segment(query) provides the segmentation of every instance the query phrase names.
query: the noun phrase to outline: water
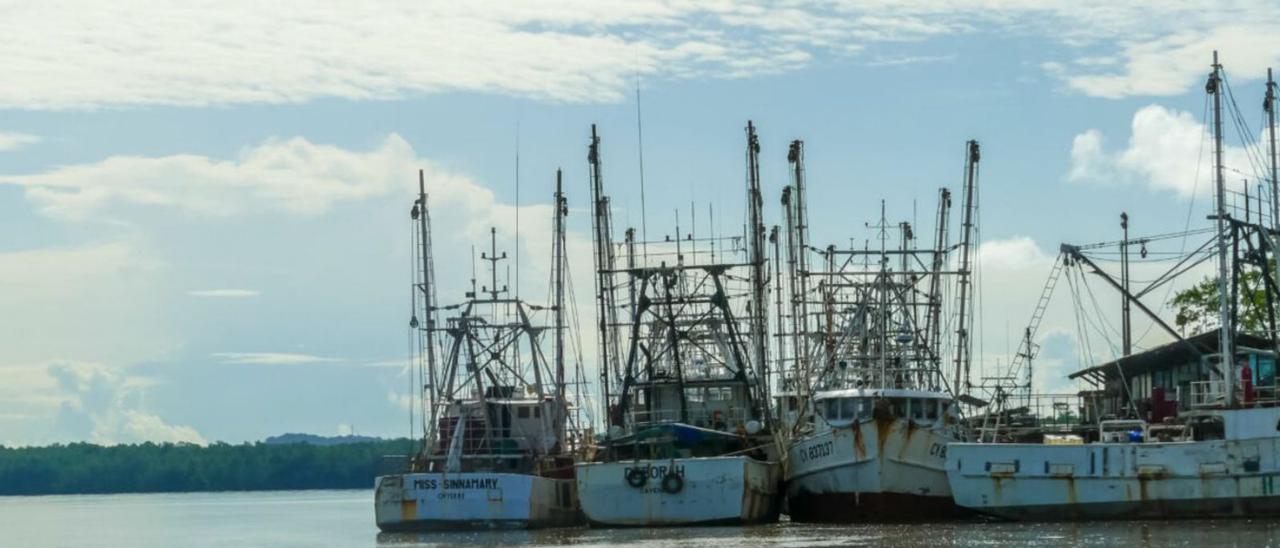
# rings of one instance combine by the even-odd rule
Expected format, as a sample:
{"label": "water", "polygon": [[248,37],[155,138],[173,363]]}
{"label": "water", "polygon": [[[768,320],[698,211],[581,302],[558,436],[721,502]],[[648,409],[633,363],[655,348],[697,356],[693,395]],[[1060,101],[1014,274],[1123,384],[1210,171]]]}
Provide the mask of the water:
{"label": "water", "polygon": [[740,548],[750,546],[1014,546],[1031,545],[1104,546],[1276,546],[1280,535],[1280,516],[1275,520],[1151,522],[1059,523],[1043,524],[968,522],[884,525],[819,526],[787,523],[749,527],[601,530],[582,528],[530,532],[506,531],[409,535],[380,535],[373,524],[371,490],[281,492],[21,497],[0,497],[0,547],[224,547],[392,547],[533,544],[567,544],[577,546],[662,546]]}

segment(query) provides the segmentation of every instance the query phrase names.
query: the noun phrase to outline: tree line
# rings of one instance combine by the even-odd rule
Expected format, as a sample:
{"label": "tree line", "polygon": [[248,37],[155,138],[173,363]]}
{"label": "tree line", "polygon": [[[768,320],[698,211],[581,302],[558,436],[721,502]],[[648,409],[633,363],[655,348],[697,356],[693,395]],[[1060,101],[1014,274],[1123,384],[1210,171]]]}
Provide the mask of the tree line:
{"label": "tree line", "polygon": [[208,445],[147,443],[130,445],[103,446],[87,443],[62,444],[40,447],[0,448],[0,495],[25,495],[275,490],[372,488],[376,475],[392,471],[383,455],[404,455],[412,451],[412,442],[403,439],[325,446],[301,443],[289,444],[248,443],[237,445],[218,443]]}

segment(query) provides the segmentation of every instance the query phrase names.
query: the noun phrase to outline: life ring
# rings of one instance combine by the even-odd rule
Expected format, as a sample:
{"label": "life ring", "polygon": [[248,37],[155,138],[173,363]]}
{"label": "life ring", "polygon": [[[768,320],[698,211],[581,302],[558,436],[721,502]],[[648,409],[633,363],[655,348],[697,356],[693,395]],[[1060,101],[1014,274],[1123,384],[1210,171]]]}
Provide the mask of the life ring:
{"label": "life ring", "polygon": [[647,469],[633,468],[626,473],[626,480],[629,485],[634,488],[642,488],[647,482]]}
{"label": "life ring", "polygon": [[663,491],[671,494],[675,494],[681,492],[684,486],[684,481],[682,477],[674,473],[667,473],[662,481],[661,487]]}

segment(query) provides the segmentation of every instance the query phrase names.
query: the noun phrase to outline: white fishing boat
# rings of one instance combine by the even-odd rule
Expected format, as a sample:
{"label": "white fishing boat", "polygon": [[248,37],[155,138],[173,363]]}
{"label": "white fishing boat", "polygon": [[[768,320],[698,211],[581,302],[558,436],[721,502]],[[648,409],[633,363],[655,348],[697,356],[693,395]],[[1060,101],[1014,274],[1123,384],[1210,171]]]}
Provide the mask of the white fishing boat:
{"label": "white fishing boat", "polygon": [[[789,275],[792,298],[791,374],[784,379],[783,392],[800,396],[800,415],[793,420],[786,462],[786,511],[794,522],[910,521],[947,518],[965,514],[953,501],[944,466],[947,444],[965,439],[956,406],[944,376],[944,346],[953,348],[954,387],[967,384],[970,254],[978,144],[968,142],[963,226],[958,267],[948,268],[948,254],[955,249],[946,244],[950,203],[949,191],[941,190],[934,246],[917,250],[911,223],[898,223],[898,245],[888,246],[890,225],[882,215],[879,224],[880,249],[825,249],[821,268],[807,267],[804,225],[802,154],[797,142],[791,155],[794,183],[783,195],[788,214]],[[954,278],[958,291],[955,331],[943,330],[943,287]],[[788,398],[781,413],[797,416]],[[951,345],[943,341],[954,333]]]}
{"label": "white fishing boat", "polygon": [[[781,471],[768,410],[765,297],[763,241],[756,135],[748,124],[749,219],[746,249],[741,238],[705,239],[681,236],[661,242],[636,243],[630,230],[621,253],[626,255],[626,267],[618,267],[609,232],[609,210],[600,179],[598,140],[594,132],[589,155],[596,215],[597,296],[600,314],[602,379],[609,427],[599,440],[593,459],[577,464],[576,479],[584,517],[594,526],[668,526],[759,523],[778,519]],[[617,311],[625,311],[630,321],[618,322]]]}
{"label": "white fishing boat", "polygon": [[[1276,376],[1277,262],[1277,201],[1272,202],[1270,216],[1248,199],[1228,205],[1222,150],[1222,110],[1227,83],[1216,54],[1206,90],[1213,98],[1216,208],[1210,240],[1199,248],[1201,260],[1217,257],[1217,279],[1202,287],[1215,312],[1196,307],[1193,312],[1217,324],[1212,331],[1185,338],[1138,299],[1184,270],[1175,267],[1144,286],[1130,288],[1127,247],[1140,242],[1144,259],[1151,239],[1128,239],[1128,216],[1122,216],[1121,275],[1118,282],[1094,260],[1099,246],[1062,245],[1062,257],[1050,275],[1051,282],[1065,269],[1078,267],[1118,289],[1125,304],[1121,319],[1123,355],[1113,361],[1079,371],[1069,376],[1093,385],[1075,409],[1064,406],[1057,413],[1083,417],[1084,426],[1043,435],[1043,443],[999,443],[1012,437],[1002,425],[1003,413],[986,422],[979,443],[952,444],[947,451],[947,477],[959,505],[995,517],[1032,520],[1103,519],[1198,519],[1220,517],[1274,517],[1280,514],[1280,405]],[[1131,353],[1129,304],[1140,309],[1174,341],[1142,352]],[[1276,164],[1274,131],[1275,83],[1268,79],[1266,107],[1271,119],[1271,192],[1274,201]]]}
{"label": "white fishing boat", "polygon": [[941,392],[893,389],[848,389],[818,392],[814,398],[817,415],[814,432],[791,446],[789,453],[788,510],[793,520],[811,522],[896,521],[932,519],[960,515],[960,510],[953,502],[945,471],[947,445],[959,439],[950,395]]}
{"label": "white fishing boat", "polygon": [[[958,504],[984,514],[1012,520],[1199,519],[1219,517],[1274,517],[1280,514],[1280,440],[1276,428],[1280,420],[1280,407],[1207,410],[1185,415],[1179,425],[1149,425],[1141,421],[1123,428],[1121,441],[1085,443],[1077,438],[1074,443],[1012,444],[952,444],[948,451],[949,479]],[[1099,429],[1105,436],[1108,427],[1104,422]],[[1165,441],[1154,431],[1163,429]]]}
{"label": "white fishing boat", "polygon": [[[422,264],[415,282],[415,314],[410,324],[419,333],[413,381],[424,389],[415,395],[414,405],[421,405],[424,435],[421,449],[410,459],[406,472],[377,477],[375,489],[375,517],[378,528],[389,532],[446,529],[487,528],[538,528],[580,524],[581,518],[573,472],[575,438],[570,434],[577,420],[566,396],[564,271],[565,267],[563,218],[567,209],[557,181],[553,245],[553,306],[534,307],[509,294],[506,285],[498,286],[499,262],[507,257],[496,250],[496,231],[491,229],[491,249],[482,258],[491,263],[491,285],[470,289],[464,302],[441,307],[436,301],[426,194],[420,174],[420,193],[412,215],[419,226]],[[551,326],[533,324],[539,311],[554,318]],[[554,354],[549,356],[541,350],[547,337],[553,337]],[[436,319],[437,311],[453,312],[442,325]],[[437,354],[443,355],[443,363],[437,366]],[[581,374],[580,365],[569,374]]]}

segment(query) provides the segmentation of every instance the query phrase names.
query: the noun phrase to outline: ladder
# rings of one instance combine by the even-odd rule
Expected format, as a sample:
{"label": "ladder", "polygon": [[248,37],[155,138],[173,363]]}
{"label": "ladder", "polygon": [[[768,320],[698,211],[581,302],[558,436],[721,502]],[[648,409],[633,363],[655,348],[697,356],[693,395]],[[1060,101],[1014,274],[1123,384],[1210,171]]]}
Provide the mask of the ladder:
{"label": "ladder", "polygon": [[[1057,283],[1066,265],[1066,254],[1059,254],[1052,267],[1027,327],[1026,333],[1009,367],[1009,373],[1005,378],[1010,380],[1013,391],[1017,390],[1016,384],[1021,368],[1035,358],[1040,348],[1033,340],[1050,302]],[[982,428],[979,433],[979,442],[986,442],[986,432],[991,431],[991,443],[996,440],[1005,402],[1011,394],[1004,391],[1002,386],[997,385],[995,397],[984,418]],[[1027,389],[1029,399],[1031,389],[1029,385]],[[990,407],[994,407],[994,417]]]}

